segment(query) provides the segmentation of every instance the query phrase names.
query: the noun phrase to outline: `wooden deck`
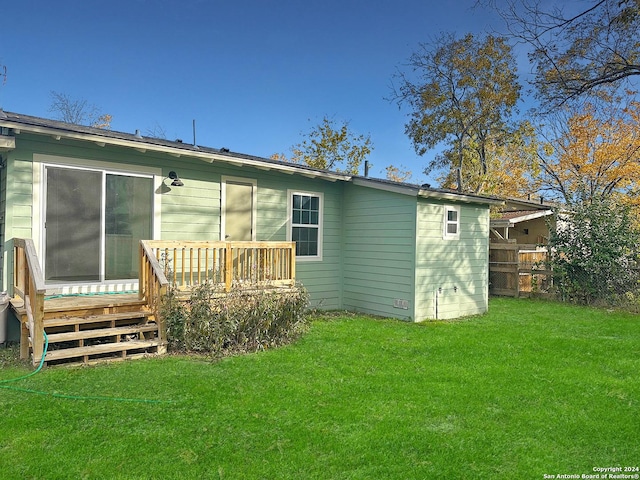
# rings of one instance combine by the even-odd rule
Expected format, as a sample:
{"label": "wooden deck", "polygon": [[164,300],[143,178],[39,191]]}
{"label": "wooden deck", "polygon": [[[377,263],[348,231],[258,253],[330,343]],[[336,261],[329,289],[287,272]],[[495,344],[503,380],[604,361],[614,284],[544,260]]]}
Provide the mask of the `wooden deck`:
{"label": "wooden deck", "polygon": [[47,364],[67,362],[89,363],[116,358],[121,359],[150,354],[163,354],[166,350],[166,330],[161,317],[160,304],[170,285],[177,289],[181,296],[187,296],[195,286],[203,282],[211,282],[221,287],[221,295],[229,292],[233,284],[248,288],[286,288],[295,285],[295,242],[222,242],[141,240],[139,247],[139,273],[137,294],[106,293],[102,294],[72,295],[46,297],[47,290],[34,244],[31,239],[13,238],[13,279],[11,307],[21,323],[21,359],[30,358],[34,366],[44,360]]}
{"label": "wooden deck", "polygon": [[[139,299],[137,293],[112,293],[107,294],[92,294],[70,295],[58,295],[46,297],[44,305],[45,313],[55,313],[77,310],[93,310],[96,308],[111,308],[119,306],[134,305],[139,305],[142,303]],[[11,304],[16,312],[24,311],[24,303],[21,298],[16,297],[11,300]]]}

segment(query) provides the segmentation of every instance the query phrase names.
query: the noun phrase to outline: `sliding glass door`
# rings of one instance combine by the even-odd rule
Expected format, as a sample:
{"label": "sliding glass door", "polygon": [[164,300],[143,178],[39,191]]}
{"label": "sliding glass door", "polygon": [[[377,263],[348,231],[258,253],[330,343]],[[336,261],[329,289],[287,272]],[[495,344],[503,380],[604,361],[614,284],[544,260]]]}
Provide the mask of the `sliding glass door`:
{"label": "sliding glass door", "polygon": [[152,182],[151,178],[106,174],[105,243],[105,280],[113,280],[138,278],[138,249],[139,239],[152,239],[152,213],[153,197]]}
{"label": "sliding glass door", "polygon": [[132,279],[138,276],[138,240],[152,238],[153,181],[151,177],[92,170],[47,166],[45,170],[46,186],[45,231],[45,280],[49,283],[95,282]]}

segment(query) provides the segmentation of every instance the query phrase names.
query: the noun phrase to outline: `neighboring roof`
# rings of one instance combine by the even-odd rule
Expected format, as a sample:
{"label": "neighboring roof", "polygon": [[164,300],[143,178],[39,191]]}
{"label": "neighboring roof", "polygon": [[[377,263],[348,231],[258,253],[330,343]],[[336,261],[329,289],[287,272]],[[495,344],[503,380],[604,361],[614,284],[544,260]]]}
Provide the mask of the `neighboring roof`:
{"label": "neighboring roof", "polygon": [[493,227],[513,227],[515,224],[527,221],[552,215],[554,212],[550,209],[545,210],[524,210],[503,212],[499,218],[490,219],[490,225]]}
{"label": "neighboring roof", "polygon": [[510,197],[505,197],[504,200],[505,204],[502,210],[503,212],[512,211],[530,211],[547,210],[553,208],[554,204],[553,203],[545,202],[541,196],[537,201],[529,199],[525,199]]}
{"label": "neighboring roof", "polygon": [[[432,188],[428,185],[417,185],[358,176],[312,168],[305,165],[288,163],[230,151],[225,148],[218,149],[174,141],[143,136],[137,131],[133,134],[85,126],[4,111],[0,108],[0,129],[10,129],[15,136],[25,132],[34,134],[47,135],[59,140],[63,138],[73,140],[90,141],[100,146],[111,145],[132,148],[140,152],[150,152],[163,153],[178,157],[182,156],[199,159],[209,163],[220,161],[234,165],[244,165],[266,170],[275,170],[290,174],[297,174],[311,178],[319,178],[333,182],[338,181],[346,181],[359,185],[424,198],[435,198],[468,203],[478,203],[490,205],[502,205],[504,200],[493,197],[469,194],[462,194],[454,190],[438,189]],[[0,137],[7,139],[9,133],[0,131]]]}

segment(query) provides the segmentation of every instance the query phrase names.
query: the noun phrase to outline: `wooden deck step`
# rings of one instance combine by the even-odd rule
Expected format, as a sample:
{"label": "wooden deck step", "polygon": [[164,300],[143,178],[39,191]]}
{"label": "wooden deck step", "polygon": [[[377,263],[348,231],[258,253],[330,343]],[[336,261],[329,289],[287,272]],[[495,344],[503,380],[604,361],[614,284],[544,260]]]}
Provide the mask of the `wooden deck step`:
{"label": "wooden deck step", "polygon": [[85,317],[75,316],[46,319],[44,321],[45,330],[48,327],[72,326],[82,324],[108,322],[114,320],[143,319],[149,316],[149,312],[137,311],[135,312],[129,312],[95,315]]}
{"label": "wooden deck step", "polygon": [[[159,356],[163,353],[150,353],[146,352],[140,353],[132,353],[128,352],[125,358],[119,357],[99,357],[87,359],[83,357],[79,357],[75,359],[66,359],[58,364],[66,367],[71,366],[84,366],[104,364],[115,362],[120,362],[124,360],[130,360],[146,358],[155,356]],[[53,365],[53,361],[49,365]]]}
{"label": "wooden deck step", "polygon": [[48,334],[48,340],[49,344],[69,341],[90,339],[127,335],[148,332],[153,332],[158,330],[158,325],[154,323],[150,323],[144,324],[130,326],[85,330],[70,332]]}
{"label": "wooden deck step", "polygon": [[90,357],[96,355],[121,352],[124,354],[130,350],[155,349],[165,343],[155,339],[145,341],[139,340],[88,346],[71,348],[50,351],[46,351],[45,360],[47,362],[80,357]]}

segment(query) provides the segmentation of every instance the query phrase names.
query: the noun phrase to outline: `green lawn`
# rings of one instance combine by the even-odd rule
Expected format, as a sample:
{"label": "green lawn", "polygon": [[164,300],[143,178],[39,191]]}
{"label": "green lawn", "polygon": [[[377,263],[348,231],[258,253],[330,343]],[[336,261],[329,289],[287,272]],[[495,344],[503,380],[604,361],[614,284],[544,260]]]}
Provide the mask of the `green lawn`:
{"label": "green lawn", "polygon": [[[594,474],[593,467],[640,466],[640,316],[527,300],[493,299],[487,315],[457,321],[416,324],[349,316],[314,321],[306,336],[288,347],[212,363],[204,359],[175,356],[82,368],[51,368],[18,382],[1,384],[24,390],[0,388],[0,478],[19,479],[109,478],[362,479],[523,479],[566,474]],[[0,379],[14,378],[30,370],[4,361]]]}

